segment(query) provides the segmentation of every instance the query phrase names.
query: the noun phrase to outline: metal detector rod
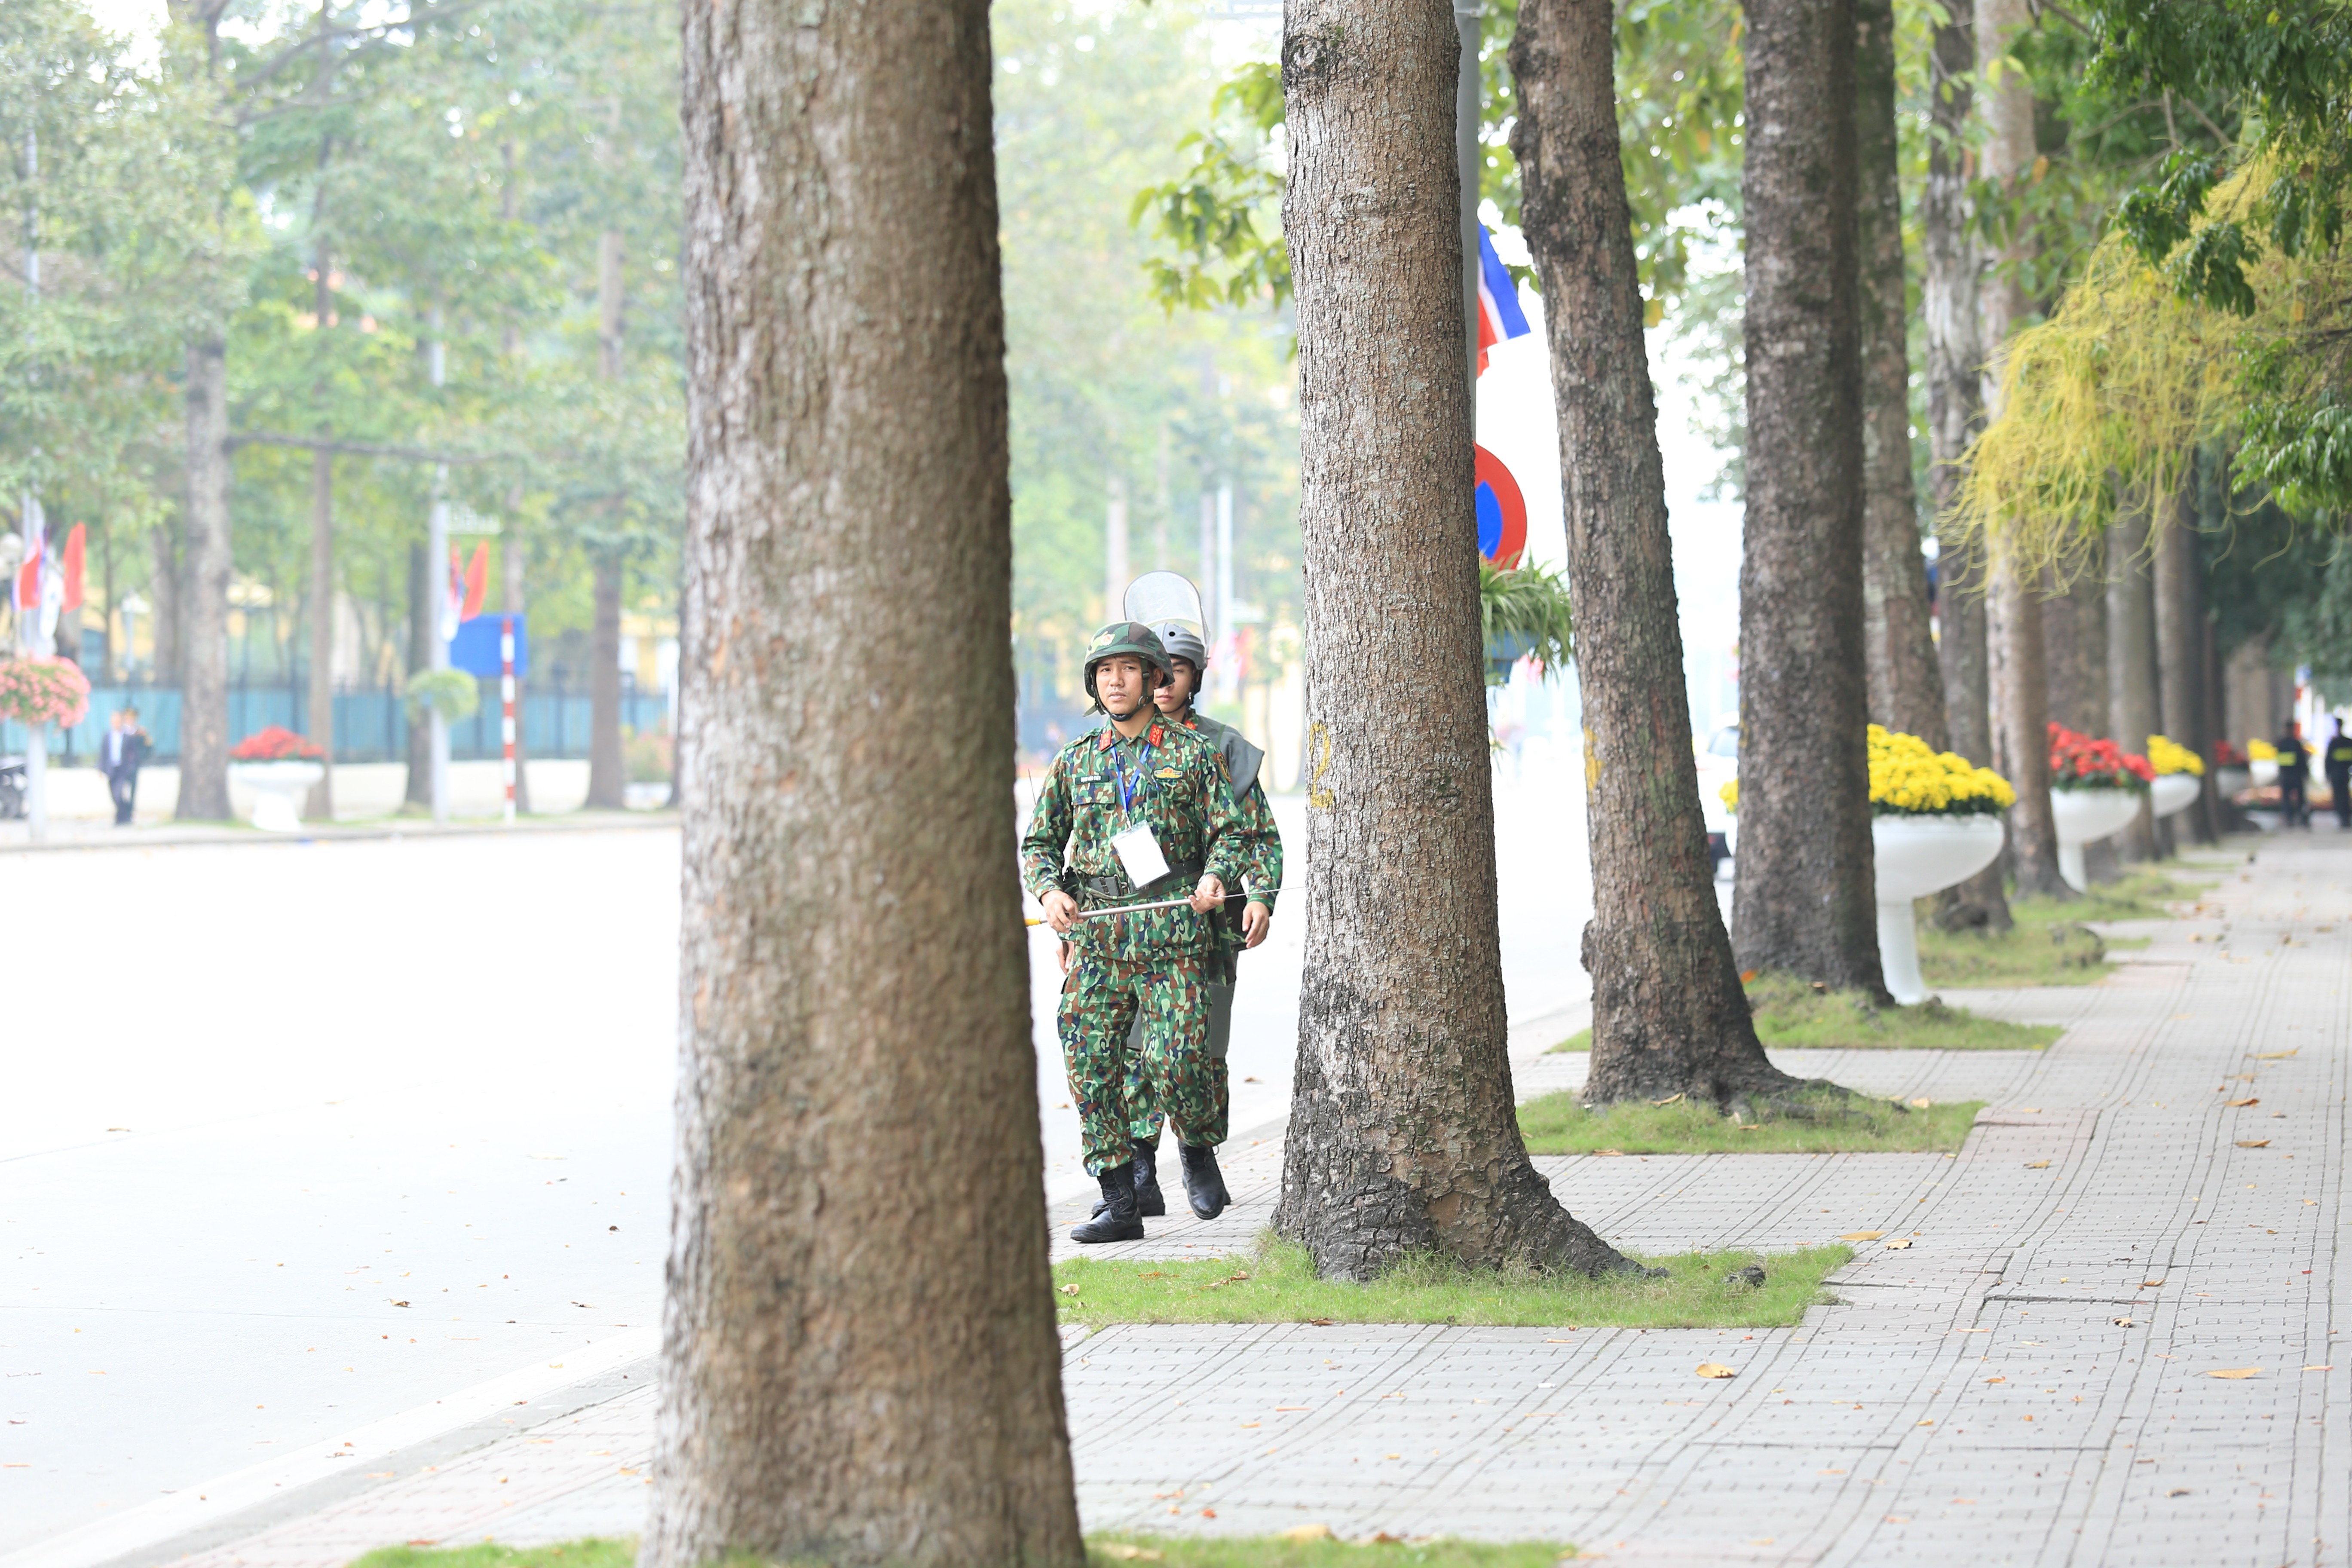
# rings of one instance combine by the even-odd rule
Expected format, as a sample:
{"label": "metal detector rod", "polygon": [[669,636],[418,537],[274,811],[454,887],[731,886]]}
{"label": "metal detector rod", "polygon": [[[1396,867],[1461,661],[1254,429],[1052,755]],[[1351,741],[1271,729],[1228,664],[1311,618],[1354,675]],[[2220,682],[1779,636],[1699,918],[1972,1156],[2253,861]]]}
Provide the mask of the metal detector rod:
{"label": "metal detector rod", "polygon": [[[1108,918],[1136,912],[1191,905],[1191,895],[1164,900],[1083,911],[1075,916],[1077,921]],[[1244,901],[1247,894],[1227,894],[1222,901],[1228,904]],[[1048,923],[1043,917],[1024,918],[1024,926],[1034,926]]]}

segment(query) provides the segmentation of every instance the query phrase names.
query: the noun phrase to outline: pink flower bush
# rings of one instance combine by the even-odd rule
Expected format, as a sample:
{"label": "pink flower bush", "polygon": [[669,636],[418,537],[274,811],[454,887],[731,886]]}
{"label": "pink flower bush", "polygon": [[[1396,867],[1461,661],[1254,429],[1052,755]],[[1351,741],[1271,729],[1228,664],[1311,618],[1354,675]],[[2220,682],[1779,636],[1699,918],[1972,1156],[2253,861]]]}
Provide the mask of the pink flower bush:
{"label": "pink flower bush", "polygon": [[69,725],[77,723],[88,713],[89,684],[82,671],[70,660],[54,658],[0,658],[0,716],[28,724]]}

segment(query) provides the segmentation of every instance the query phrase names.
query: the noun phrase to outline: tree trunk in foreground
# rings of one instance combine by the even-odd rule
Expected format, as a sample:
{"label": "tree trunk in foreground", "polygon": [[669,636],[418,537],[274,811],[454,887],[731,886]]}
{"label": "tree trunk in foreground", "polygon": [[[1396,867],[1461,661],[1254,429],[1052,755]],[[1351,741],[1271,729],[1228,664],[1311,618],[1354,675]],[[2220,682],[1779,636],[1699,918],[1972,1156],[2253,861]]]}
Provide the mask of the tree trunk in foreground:
{"label": "tree trunk in foreground", "polygon": [[[2204,752],[2203,687],[2205,657],[2197,528],[2195,466],[2193,460],[2184,463],[2184,477],[2167,508],[2168,513],[2157,539],[2153,571],[2163,733],[2178,743]],[[2194,806],[2172,819],[2198,843],[2213,843],[2217,837],[2202,809]]]}
{"label": "tree trunk in foreground", "polygon": [[623,584],[621,563],[612,555],[599,553],[593,563],[589,779],[585,805],[617,810],[626,807],[626,777],[621,734],[621,679],[619,656]]}
{"label": "tree trunk in foreground", "polygon": [[[1923,314],[1933,506],[1940,521],[1956,499],[1962,458],[1980,420],[1978,257],[1970,231],[1967,142],[1972,120],[1975,56],[1972,12],[1962,4],[1934,32],[1930,55],[1928,169],[1920,206],[1924,266]],[[1938,556],[1937,647],[1950,748],[1975,763],[1989,766],[1993,753],[1990,716],[1989,656],[1981,562],[1968,546],[1949,544]],[[1999,862],[1937,898],[1937,920],[1947,929],[2011,929],[2000,867]]]}
{"label": "tree trunk in foreground", "polygon": [[1862,572],[1864,502],[1853,0],[1747,0],[1747,500],[1741,582],[1741,800],[1732,942],[1739,964],[1885,996],[1877,942],[1867,768]]}
{"label": "tree trunk in foreground", "polygon": [[[1994,519],[1988,526],[1989,624],[2007,772],[2018,799],[2009,816],[2011,865],[2020,894],[2065,899],[2075,896],[2059,875],[2049,785],[2046,662],[2037,573],[2005,536],[2005,520]],[[2021,72],[2008,68],[1990,85],[1983,101],[1987,129],[1985,155],[1990,177],[2011,184],[2027,175],[2037,155],[2032,85]],[[1979,290],[1982,340],[1987,353],[1981,395],[1988,417],[2000,416],[2000,367],[2008,339],[2031,311],[2022,285],[2013,271],[1990,278]],[[2017,36],[2030,25],[2026,0],[1976,0],[1976,37],[1979,68],[1989,68],[2008,55]],[[2032,242],[2022,236],[2006,260],[2023,261]]]}
{"label": "tree trunk in foreground", "polygon": [[1598,1272],[1626,1261],[1562,1209],[1527,1157],[1515,1116],[1499,954],[1491,769],[1486,717],[1472,492],[1472,422],[1465,345],[1454,114],[1459,38],[1447,0],[1293,0],[1286,12],[1282,68],[1291,153],[1284,216],[1297,287],[1307,642],[1309,801],[1306,946],[1292,1114],[1276,1231],[1307,1247],[1326,1277],[1367,1279],[1409,1250],[1435,1250],[1476,1267],[1517,1261]]}
{"label": "tree trunk in foreground", "polygon": [[228,750],[226,598],[232,569],[228,510],[230,474],[226,447],[226,345],[218,336],[193,342],[187,355],[186,414],[188,495],[181,618],[183,694],[179,790],[174,815],[178,820],[226,820],[231,815],[226,773]]}
{"label": "tree trunk in foreground", "polygon": [[686,746],[678,1138],[654,1501],[639,1559],[646,1568],[699,1568],[730,1557],[832,1565],[1082,1564],[1051,1300],[1026,969],[1011,817],[1013,765],[1010,513],[987,12],[981,0],[803,10],[772,0],[721,0],[683,10],[689,412]]}
{"label": "tree trunk in foreground", "polygon": [[331,823],[334,741],[332,668],[334,643],[333,531],[333,455],[323,449],[314,449],[310,586],[310,642],[307,700],[307,737],[322,749],[322,776],[309,793],[304,815],[312,820]]}
{"label": "tree trunk in foreground", "polygon": [[1578,669],[1587,741],[1587,817],[1595,913],[1583,932],[1582,960],[1593,981],[1592,1050],[1584,1098],[1592,1104],[1685,1093],[1725,1107],[1751,1089],[1794,1087],[1768,1060],[1757,1038],[1715,892],[1694,765],[1662,468],[1612,89],[1611,0],[1525,0],[1510,57],[1519,110],[1512,144],[1523,178],[1522,226],[1543,280],[1547,337],[1559,415],[1569,578],[1575,585],[1580,630]]}
{"label": "tree trunk in foreground", "polygon": [[[2140,752],[2158,727],[2154,597],[2147,556],[2148,521],[2144,496],[2121,496],[2116,516],[2106,535],[2109,732],[2126,751]],[[2158,858],[2151,804],[2144,800],[2138,816],[2119,838],[2122,854],[2128,861],[2147,861]]]}
{"label": "tree trunk in foreground", "polygon": [[1856,0],[1857,253],[1860,273],[1865,489],[1863,567],[1868,718],[1892,730],[1918,736],[1937,752],[1950,747],[1933,637],[1912,459],[1907,294],[1898,174],[1895,22],[1892,0]]}

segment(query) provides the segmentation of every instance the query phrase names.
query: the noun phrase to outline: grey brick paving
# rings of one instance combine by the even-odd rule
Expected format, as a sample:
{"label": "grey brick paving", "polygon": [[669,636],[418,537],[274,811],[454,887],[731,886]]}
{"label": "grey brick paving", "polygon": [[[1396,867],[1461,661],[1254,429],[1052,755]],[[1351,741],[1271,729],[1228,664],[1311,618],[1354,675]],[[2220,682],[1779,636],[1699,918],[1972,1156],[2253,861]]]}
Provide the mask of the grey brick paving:
{"label": "grey brick paving", "polygon": [[[2069,1026],[2050,1052],[1789,1052],[1782,1065],[1874,1092],[1989,1102],[1960,1155],[1570,1157],[1538,1162],[1572,1212],[1641,1250],[1811,1245],[1859,1228],[1914,1238],[1907,1251],[1869,1247],[1831,1282],[1841,1300],[1787,1331],[1120,1325],[1072,1343],[1064,1376],[1087,1527],[1245,1532],[1324,1521],[1344,1535],[1448,1533],[1571,1541],[1613,1563],[1653,1564],[2321,1564],[2343,1563],[2352,1525],[2352,1356],[2332,1353],[2344,1287],[2345,992],[2352,958],[2352,845],[2324,835],[2231,864],[2194,918],[2151,926],[2152,947],[2099,986],[1947,994],[1988,1014]],[[653,1394],[622,1396],[195,1559],[206,1568],[325,1568],[386,1541],[538,1541],[632,1529],[643,1511]],[[1246,1247],[1270,1214],[1282,1145],[1264,1129],[1228,1146],[1234,1210],[1205,1226],[1180,1214],[1108,1256],[1211,1255]],[[1584,1058],[1563,1054],[1521,1063],[1522,1095],[1578,1086]],[[1701,1359],[1738,1365],[1732,1381],[1696,1379]]]}

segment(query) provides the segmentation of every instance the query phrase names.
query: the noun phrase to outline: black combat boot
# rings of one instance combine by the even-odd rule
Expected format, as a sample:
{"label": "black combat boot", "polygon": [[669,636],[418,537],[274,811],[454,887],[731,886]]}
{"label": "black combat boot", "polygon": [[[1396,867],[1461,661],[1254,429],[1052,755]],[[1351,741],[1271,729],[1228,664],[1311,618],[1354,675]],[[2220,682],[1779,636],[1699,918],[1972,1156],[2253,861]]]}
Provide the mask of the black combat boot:
{"label": "black combat boot", "polygon": [[1231,1202],[1212,1147],[1179,1145],[1188,1199],[1192,1212],[1202,1220],[1215,1219]]}
{"label": "black combat boot", "polygon": [[[1144,1217],[1158,1217],[1166,1215],[1166,1206],[1156,1171],[1157,1138],[1149,1142],[1137,1142],[1133,1145],[1134,1188],[1137,1197],[1139,1214]],[[1098,1201],[1092,1212],[1092,1217],[1100,1219],[1108,1205],[1106,1202]]]}
{"label": "black combat boot", "polygon": [[1097,1177],[1104,1201],[1093,1218],[1074,1229],[1071,1237],[1081,1245],[1144,1239],[1144,1229],[1137,1205],[1132,1162],[1102,1171]]}
{"label": "black combat boot", "polygon": [[1145,1217],[1155,1217],[1166,1215],[1166,1205],[1155,1166],[1159,1144],[1157,1135],[1150,1142],[1138,1142],[1133,1144],[1134,1187],[1139,1215]]}

